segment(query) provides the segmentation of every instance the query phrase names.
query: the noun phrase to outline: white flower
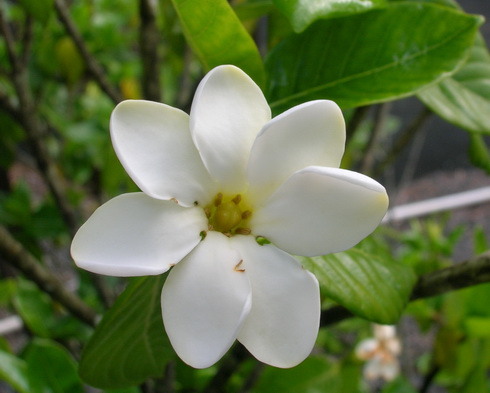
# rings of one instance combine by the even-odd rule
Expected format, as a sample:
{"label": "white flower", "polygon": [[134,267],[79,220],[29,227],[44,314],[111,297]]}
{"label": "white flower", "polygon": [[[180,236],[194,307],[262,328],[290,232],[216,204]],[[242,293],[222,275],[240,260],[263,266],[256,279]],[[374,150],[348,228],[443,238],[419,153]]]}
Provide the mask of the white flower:
{"label": "white flower", "polygon": [[397,357],[401,351],[401,347],[400,342],[396,335],[396,330],[394,326],[388,325],[374,325],[374,338],[366,339],[360,342],[356,348],[356,356],[362,360],[367,360],[364,370],[364,376],[369,380],[374,380],[378,378],[382,378],[387,381],[390,381],[397,377],[400,372],[400,366]]}
{"label": "white flower", "polygon": [[[308,356],[315,342],[319,326],[320,305],[318,281],[289,254],[312,256],[341,251],[351,247],[374,230],[386,212],[388,200],[384,187],[364,175],[338,168],[344,150],[345,126],[341,111],[334,102],[322,100],[309,102],[293,108],[271,120],[270,110],[260,89],[245,73],[233,66],[220,66],[208,73],[196,91],[190,115],[166,105],[147,101],[124,101],[113,110],[110,124],[113,146],[124,168],[143,192],[120,195],[101,206],[80,229],[73,240],[71,253],[78,266],[92,272],[116,276],[158,275],[172,268],[162,291],[161,303],[165,329],[176,352],[186,363],[197,368],[207,367],[219,360],[237,338],[258,360],[279,367],[293,367]],[[272,243],[261,246],[256,240],[260,235]]]}

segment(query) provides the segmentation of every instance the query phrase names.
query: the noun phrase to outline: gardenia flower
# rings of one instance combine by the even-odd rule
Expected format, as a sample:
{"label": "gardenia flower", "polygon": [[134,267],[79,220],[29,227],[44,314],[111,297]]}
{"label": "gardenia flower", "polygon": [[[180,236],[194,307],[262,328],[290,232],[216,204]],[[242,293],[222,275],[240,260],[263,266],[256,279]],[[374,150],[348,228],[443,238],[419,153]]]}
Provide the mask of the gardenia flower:
{"label": "gardenia flower", "polygon": [[208,73],[197,88],[190,114],[163,104],[139,100],[122,102],[113,111],[110,124],[112,142],[119,159],[127,172],[143,192],[124,194],[109,201],[99,208],[80,229],[73,240],[71,253],[78,266],[95,273],[117,276],[159,275],[170,269],[161,296],[163,322],[172,346],[183,361],[196,368],[208,367],[220,359],[237,339],[260,361],[279,367],[292,367],[304,360],[312,350],[319,328],[320,306],[319,287],[316,278],[291,255],[314,256],[341,251],[353,246],[375,229],[387,210],[388,200],[384,187],[364,175],[339,168],[345,142],[345,125],[341,111],[335,103],[324,100],[312,101],[295,107],[271,120],[270,109],[259,87],[241,70],[233,66],[220,66]]}
{"label": "gardenia flower", "polygon": [[396,335],[396,330],[394,326],[388,325],[374,325],[374,338],[367,339],[360,342],[356,349],[356,356],[362,360],[367,360],[364,370],[364,377],[369,380],[374,380],[378,378],[382,378],[387,381],[390,381],[397,377],[400,371],[400,367],[397,357],[401,351],[401,347],[400,342]]}

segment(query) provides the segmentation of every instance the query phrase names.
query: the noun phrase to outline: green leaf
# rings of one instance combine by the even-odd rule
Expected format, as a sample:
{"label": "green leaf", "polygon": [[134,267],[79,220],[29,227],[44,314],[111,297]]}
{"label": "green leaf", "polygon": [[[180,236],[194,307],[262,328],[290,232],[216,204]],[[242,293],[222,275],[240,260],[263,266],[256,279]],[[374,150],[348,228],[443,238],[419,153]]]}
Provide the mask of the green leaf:
{"label": "green leaf", "polygon": [[270,79],[267,89],[269,102],[276,114],[308,100],[331,98],[344,108],[359,106],[386,101],[410,95],[429,83],[434,83],[452,72],[465,61],[474,40],[477,29],[482,22],[482,17],[468,15],[455,10],[430,4],[405,2],[407,3],[393,3],[382,9],[342,18],[317,21],[301,34],[291,36],[275,47],[265,63]]}
{"label": "green leaf", "polygon": [[481,35],[477,35],[477,39],[472,47],[468,60],[458,72],[435,85],[422,90],[418,93],[418,97],[433,111],[449,122],[469,131],[490,134],[490,54]]}
{"label": "green leaf", "polygon": [[301,260],[306,268],[314,273],[318,279],[325,294],[355,314],[374,322],[382,324],[393,324],[397,322],[405,308],[416,280],[416,276],[410,268],[397,262],[383,260],[355,248],[344,252],[317,257],[308,258],[302,257]]}
{"label": "green leaf", "polygon": [[305,0],[273,0],[276,7],[282,11],[289,20],[295,32],[299,33],[305,30],[310,24],[319,19],[339,17],[368,11],[386,4],[386,0],[321,0],[317,1]]}
{"label": "green leaf", "polygon": [[472,133],[470,136],[470,143],[468,152],[471,162],[476,166],[482,169],[490,175],[490,153],[488,148],[482,135]]}
{"label": "green leaf", "polygon": [[166,362],[173,357],[173,351],[164,330],[161,313],[160,300],[161,291],[166,275],[139,278],[134,280],[117,300],[111,309],[106,313],[83,351],[79,371],[83,380],[90,385],[102,388],[121,388],[139,384],[150,377],[158,377],[162,376]]}
{"label": "green leaf", "polygon": [[0,381],[4,381],[11,385],[12,387],[20,393],[32,393],[29,385],[28,378],[27,366],[26,362],[7,352],[0,349]]}
{"label": "green leaf", "polygon": [[37,286],[28,281],[19,281],[17,290],[14,298],[13,303],[17,311],[31,331],[35,334],[42,337],[51,337],[51,329],[54,324],[54,314],[51,300],[46,294],[39,290]]}
{"label": "green leaf", "polygon": [[43,24],[47,23],[51,13],[53,6],[54,0],[21,0],[20,3],[29,14],[33,17],[38,20]]}
{"label": "green leaf", "polygon": [[475,337],[486,338],[490,338],[490,318],[486,317],[469,317],[464,321],[465,329],[466,333],[471,336]]}
{"label": "green leaf", "polygon": [[263,63],[257,48],[252,38],[245,29],[226,0],[205,1],[201,0],[171,0],[180,20],[186,38],[195,53],[207,70],[223,64],[232,64],[240,68],[248,74],[257,84],[262,85],[264,81],[264,72]]}
{"label": "green leaf", "polygon": [[44,339],[35,339],[29,346],[26,352],[25,357],[28,367],[30,385],[34,392],[45,393],[63,393],[67,392],[74,393],[83,393],[84,389],[77,371],[77,366],[71,355],[65,348],[53,341]]}

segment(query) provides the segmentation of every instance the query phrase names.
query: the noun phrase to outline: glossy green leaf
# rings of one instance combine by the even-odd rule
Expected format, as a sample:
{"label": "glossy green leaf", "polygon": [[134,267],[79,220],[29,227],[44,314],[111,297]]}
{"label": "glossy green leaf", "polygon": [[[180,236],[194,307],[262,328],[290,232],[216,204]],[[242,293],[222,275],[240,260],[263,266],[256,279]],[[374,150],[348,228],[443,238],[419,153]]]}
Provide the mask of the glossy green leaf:
{"label": "glossy green leaf", "polygon": [[482,37],[478,35],[476,41],[471,50],[469,59],[458,72],[435,85],[422,90],[418,93],[418,97],[433,111],[446,120],[458,126],[467,130],[482,133],[490,134],[490,54]]}
{"label": "glossy green leaf", "polygon": [[484,138],[480,134],[476,134],[472,133],[470,136],[470,143],[468,153],[470,159],[473,164],[478,167],[482,169],[490,175],[490,153],[489,148],[485,142]]}
{"label": "glossy green leaf", "polygon": [[14,298],[13,303],[17,311],[29,329],[35,334],[42,337],[51,337],[51,329],[54,324],[54,319],[53,308],[51,300],[46,294],[39,290],[37,286],[28,281],[19,281],[17,290]]}
{"label": "glossy green leaf", "polygon": [[207,70],[223,64],[232,64],[238,66],[260,85],[264,83],[264,72],[263,63],[257,48],[252,38],[245,29],[226,0],[207,1],[203,0],[171,0],[177,13],[187,40],[194,52]]}
{"label": "glossy green leaf", "polygon": [[338,17],[365,12],[384,5],[387,1],[383,0],[321,0],[317,1],[305,0],[274,0],[274,4],[284,13],[289,20],[295,32],[302,32],[312,23],[318,19],[322,19]]}
{"label": "glossy green leaf", "polygon": [[28,378],[27,365],[25,361],[5,351],[0,350],[0,381],[5,381],[20,393],[32,393],[29,385]]}
{"label": "glossy green leaf", "polygon": [[317,257],[307,258],[300,258],[307,269],[313,272],[318,279],[325,294],[355,314],[374,322],[382,324],[393,324],[397,322],[405,308],[416,280],[416,276],[410,268],[397,262],[383,260],[359,250],[353,249],[344,252]]}
{"label": "glossy green leaf", "polygon": [[35,339],[29,346],[26,352],[25,357],[28,367],[29,372],[28,374],[30,385],[34,393],[63,393],[67,392],[74,393],[84,393],[84,388],[77,371],[77,365],[73,358],[65,348],[53,341],[44,339]]}
{"label": "glossy green leaf", "polygon": [[161,314],[160,299],[161,291],[166,275],[139,278],[134,280],[117,300],[113,306],[104,316],[82,354],[79,371],[83,380],[90,385],[102,388],[115,388],[126,387],[139,384],[148,378],[162,376],[165,364],[174,354],[164,330]]}
{"label": "glossy green leaf", "polygon": [[429,4],[408,2],[391,4],[385,8],[349,17],[317,21],[301,34],[292,35],[274,48],[266,62],[267,71],[270,77],[267,89],[268,99],[274,111],[278,113],[303,102],[316,99],[332,99],[344,108],[366,105],[411,95],[427,84],[434,83],[457,69],[465,60],[473,43],[478,26],[482,23],[482,18],[447,8]]}

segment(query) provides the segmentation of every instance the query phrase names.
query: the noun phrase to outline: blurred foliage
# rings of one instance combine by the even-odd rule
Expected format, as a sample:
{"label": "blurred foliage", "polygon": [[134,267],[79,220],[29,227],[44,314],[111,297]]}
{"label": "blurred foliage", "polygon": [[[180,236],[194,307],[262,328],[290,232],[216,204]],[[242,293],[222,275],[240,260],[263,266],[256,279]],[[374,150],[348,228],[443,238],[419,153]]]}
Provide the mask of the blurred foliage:
{"label": "blurred foliage", "polygon": [[[382,119],[367,115],[356,123],[362,105],[381,105],[408,96],[415,96],[434,113],[470,133],[469,157],[475,165],[490,173],[490,156],[485,138],[490,134],[490,54],[478,31],[483,18],[465,13],[453,0],[245,0],[228,1],[132,0],[22,0],[1,2],[2,33],[0,46],[0,222],[45,269],[57,276],[102,316],[96,329],[86,325],[26,277],[1,259],[0,304],[2,315],[15,314],[23,320],[25,341],[0,339],[0,390],[24,393],[83,392],[87,383],[113,393],[168,392],[275,392],[402,393],[425,392],[417,383],[436,384],[452,393],[484,393],[490,390],[490,283],[447,294],[408,303],[417,276],[452,265],[455,247],[468,228],[447,229],[447,216],[413,221],[403,227],[383,226],[351,251],[301,261],[319,277],[325,310],[339,303],[357,316],[321,329],[313,355],[294,369],[282,370],[259,364],[236,349],[209,370],[192,370],[173,354],[161,322],[159,298],[165,276],[125,280],[105,278],[95,281],[91,275],[74,269],[68,252],[75,217],[78,226],[99,204],[115,195],[137,189],[125,173],[112,148],[108,128],[111,112],[119,99],[142,99],[153,82],[165,103],[188,111],[196,85],[209,69],[220,64],[235,64],[248,72],[263,89],[276,115],[300,102],[316,99],[337,100],[349,121],[349,142],[342,166],[377,173],[396,146],[389,141],[402,136],[401,122],[389,113]],[[357,342],[370,336],[371,322],[397,324],[404,348],[402,375],[390,382],[368,381],[362,375],[363,364],[352,353]],[[153,33],[158,43],[151,54],[142,50],[142,28],[151,24],[142,10],[148,4],[155,22]],[[474,256],[489,250],[488,234],[478,227],[474,232]],[[156,55],[159,76],[145,75],[144,57]],[[67,13],[72,29],[68,28],[62,12]],[[116,94],[108,94],[107,84]]]}

